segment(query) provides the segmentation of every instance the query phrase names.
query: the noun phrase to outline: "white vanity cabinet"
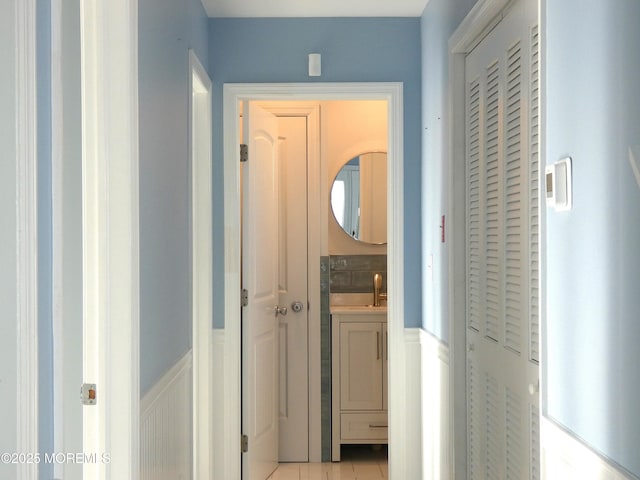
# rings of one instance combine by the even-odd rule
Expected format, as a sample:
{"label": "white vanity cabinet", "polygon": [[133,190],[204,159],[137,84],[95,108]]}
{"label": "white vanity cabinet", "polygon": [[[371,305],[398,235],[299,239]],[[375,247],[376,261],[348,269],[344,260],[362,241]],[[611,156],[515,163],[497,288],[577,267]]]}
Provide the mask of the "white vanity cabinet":
{"label": "white vanity cabinet", "polygon": [[340,461],[340,444],[382,444],[388,442],[387,401],[387,326],[386,309],[375,309],[364,307],[359,310],[352,307],[348,309],[335,308],[332,312],[332,461]]}

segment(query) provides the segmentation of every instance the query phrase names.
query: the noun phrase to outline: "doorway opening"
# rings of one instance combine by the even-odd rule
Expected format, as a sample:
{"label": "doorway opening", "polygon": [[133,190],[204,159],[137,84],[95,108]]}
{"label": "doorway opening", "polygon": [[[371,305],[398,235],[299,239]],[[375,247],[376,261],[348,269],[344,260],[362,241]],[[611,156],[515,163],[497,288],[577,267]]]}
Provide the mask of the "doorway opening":
{"label": "doorway opening", "polygon": [[[349,343],[361,365],[342,359],[343,369],[335,367],[340,364],[340,336],[331,336],[333,308],[373,304],[374,276],[379,276],[381,297],[386,296],[387,264],[387,102],[378,100],[341,101],[315,102],[245,102],[240,123],[249,158],[243,165],[243,288],[247,290],[248,303],[262,302],[268,290],[271,296],[265,306],[273,310],[277,304],[276,321],[269,313],[258,322],[273,331],[260,333],[261,354],[277,352],[276,357],[260,359],[261,376],[275,376],[279,389],[260,391],[250,379],[255,314],[251,304],[243,311],[244,395],[243,429],[251,445],[259,439],[251,436],[255,419],[250,413],[264,411],[250,406],[273,395],[275,400],[270,409],[271,420],[262,419],[263,425],[273,425],[273,431],[265,428],[261,437],[271,437],[267,444],[276,448],[279,462],[338,461],[342,444],[387,444],[387,399],[386,348],[386,301],[375,312],[368,308],[354,316],[339,317],[348,323],[370,321],[371,337],[363,343],[366,348],[377,339],[376,352],[361,349],[362,343]],[[340,432],[341,410],[346,414],[356,414],[360,426],[373,421],[376,427]],[[347,366],[369,368],[376,365],[367,382],[359,384],[363,369],[348,375]],[[345,398],[341,409],[339,381],[341,377],[350,387],[351,402]],[[272,148],[276,150],[273,165],[260,155]],[[274,132],[268,133],[268,124],[255,127],[272,114]],[[352,402],[354,396],[372,396],[365,401]],[[267,207],[270,193],[276,206],[272,211]],[[265,272],[254,272],[252,261],[264,268]],[[273,374],[265,367],[269,360],[275,363]],[[272,234],[275,249],[266,252]],[[265,341],[275,343],[272,350],[265,349]],[[344,337],[345,342],[353,338],[354,331]],[[250,450],[244,460],[255,454]],[[271,280],[273,288],[265,288]]]}
{"label": "doorway opening", "polygon": [[[390,473],[394,468],[393,458],[397,459],[400,470],[403,454],[403,438],[406,412],[393,406],[401,405],[405,390],[404,376],[400,374],[404,369],[403,332],[403,280],[402,149],[402,109],[400,84],[324,84],[250,85],[224,85],[225,171],[225,246],[226,258],[225,287],[224,369],[216,371],[223,375],[224,391],[224,418],[221,425],[216,425],[216,431],[223,430],[225,437],[225,459],[220,469],[226,477],[241,478],[241,453],[233,447],[241,436],[241,351],[242,339],[239,321],[241,310],[237,295],[241,288],[241,212],[240,165],[238,158],[240,105],[242,101],[271,101],[294,100],[300,102],[318,102],[332,100],[382,100],[387,102],[388,114],[387,140],[388,144],[388,194],[387,209],[389,213],[388,237],[388,277],[389,359],[389,425],[398,425],[390,430]],[[309,422],[311,429],[309,451],[311,460],[319,457],[320,431],[313,431],[314,419]],[[310,357],[309,371],[320,370],[319,354]],[[319,397],[319,384],[312,381],[309,389],[310,399]],[[329,209],[328,200],[322,208]],[[393,455],[397,448],[401,454]]]}

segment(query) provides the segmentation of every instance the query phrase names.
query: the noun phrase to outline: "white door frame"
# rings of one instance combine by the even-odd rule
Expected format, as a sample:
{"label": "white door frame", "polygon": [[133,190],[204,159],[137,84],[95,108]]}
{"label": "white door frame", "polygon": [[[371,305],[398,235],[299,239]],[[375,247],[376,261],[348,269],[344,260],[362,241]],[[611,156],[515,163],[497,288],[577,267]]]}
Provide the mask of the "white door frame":
{"label": "white door frame", "polygon": [[[450,353],[452,360],[450,364],[450,405],[451,417],[450,432],[452,456],[452,479],[465,479],[467,474],[467,432],[466,381],[466,270],[465,153],[466,114],[465,105],[465,58],[480,42],[506,15],[508,6],[511,0],[479,0],[461,23],[449,40],[449,75],[451,88],[449,101],[450,111],[450,134],[449,162],[451,166],[449,175],[448,194],[451,211],[450,236],[452,243],[449,258],[449,311]],[[544,165],[541,149],[540,165]],[[541,305],[540,312],[545,310]]]}
{"label": "white door frame", "polygon": [[224,423],[225,453],[224,478],[240,478],[241,453],[239,448],[241,409],[241,363],[240,306],[239,297],[241,288],[240,277],[241,268],[240,247],[240,179],[238,118],[240,102],[244,100],[287,100],[310,101],[333,100],[384,100],[388,101],[389,129],[388,148],[390,160],[388,164],[388,210],[390,214],[388,226],[389,354],[390,383],[389,388],[389,468],[390,478],[396,479],[407,478],[404,473],[407,463],[406,433],[407,422],[412,421],[411,416],[403,406],[407,389],[405,376],[404,325],[404,212],[403,201],[404,187],[403,164],[403,99],[401,83],[294,83],[290,84],[225,84],[223,105],[224,157],[225,296],[224,375]]}
{"label": "white door frame", "polygon": [[[9,71],[15,71],[15,112],[16,222],[16,289],[17,293],[16,344],[18,350],[16,374],[17,385],[16,408],[16,453],[32,454],[39,451],[38,431],[38,243],[37,192],[37,131],[36,50],[36,0],[16,0],[13,7],[15,11],[14,26],[15,64],[9,67]],[[39,471],[37,463],[20,462],[15,469],[19,480],[37,479]]]}
{"label": "white door frame", "polygon": [[212,423],[211,418],[212,400],[212,384],[211,369],[213,287],[212,266],[213,259],[212,246],[212,84],[206,71],[193,50],[189,50],[190,114],[191,204],[192,344],[193,373],[192,384],[192,440],[193,478],[210,479],[212,474]]}
{"label": "white door frame", "polygon": [[109,462],[84,463],[82,478],[132,480],[139,478],[140,388],[139,371],[140,334],[139,329],[139,188],[138,171],[139,157],[138,108],[138,0],[81,0],[82,161],[83,181],[82,195],[83,217],[83,382],[97,384],[97,405],[83,407],[83,448],[85,454],[109,455]]}

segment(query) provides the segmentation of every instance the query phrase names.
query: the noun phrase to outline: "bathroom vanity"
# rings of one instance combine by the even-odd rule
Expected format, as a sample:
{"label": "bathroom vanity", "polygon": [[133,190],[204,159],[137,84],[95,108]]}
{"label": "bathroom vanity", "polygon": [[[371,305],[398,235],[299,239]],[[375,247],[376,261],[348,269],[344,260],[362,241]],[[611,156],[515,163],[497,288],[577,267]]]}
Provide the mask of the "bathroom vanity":
{"label": "bathroom vanity", "polygon": [[340,444],[388,444],[387,385],[387,307],[376,307],[368,305],[331,305],[332,327],[332,461],[340,461]]}

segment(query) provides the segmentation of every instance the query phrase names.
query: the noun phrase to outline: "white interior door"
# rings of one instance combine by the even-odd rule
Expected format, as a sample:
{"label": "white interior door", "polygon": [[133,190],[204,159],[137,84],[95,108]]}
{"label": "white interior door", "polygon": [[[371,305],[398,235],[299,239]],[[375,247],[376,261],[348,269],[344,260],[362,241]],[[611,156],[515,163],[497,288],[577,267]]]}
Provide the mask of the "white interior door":
{"label": "white interior door", "polygon": [[279,251],[278,286],[281,305],[288,306],[288,315],[279,316],[279,346],[280,350],[279,389],[279,460],[283,462],[307,462],[309,458],[309,399],[308,376],[308,314],[307,203],[307,116],[287,116],[278,118],[279,126]]}
{"label": "white interior door", "polygon": [[243,360],[242,371],[243,402],[242,407],[242,431],[248,438],[248,450],[243,456],[243,479],[248,480],[265,480],[278,466],[278,321],[276,308],[279,304],[278,277],[278,176],[277,172],[278,128],[276,117],[250,103],[245,103],[243,139],[249,150],[249,160],[243,165],[243,218],[242,263],[243,287],[248,293],[248,302],[242,313]]}
{"label": "white interior door", "polygon": [[519,0],[500,23],[466,58],[467,230],[467,325],[468,479],[539,479],[539,437],[538,352],[539,245],[538,88],[538,48],[537,1]]}

